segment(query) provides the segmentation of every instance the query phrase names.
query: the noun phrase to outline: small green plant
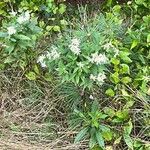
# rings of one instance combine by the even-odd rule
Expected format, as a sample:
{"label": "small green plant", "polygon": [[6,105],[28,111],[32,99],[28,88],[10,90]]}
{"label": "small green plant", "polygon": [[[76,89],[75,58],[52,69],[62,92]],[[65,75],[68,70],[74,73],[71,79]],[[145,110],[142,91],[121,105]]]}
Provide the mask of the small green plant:
{"label": "small green plant", "polygon": [[73,121],[72,119],[72,123],[75,127],[75,125],[81,125],[82,123],[82,131],[81,129],[77,135],[76,135],[75,139],[75,143],[80,141],[85,138],[89,138],[89,145],[90,149],[94,148],[97,145],[103,149],[105,148],[105,140],[108,141],[110,141],[112,138],[112,133],[111,128],[104,124],[104,120],[109,116],[99,110],[99,105],[97,101],[94,101],[91,107],[91,110],[87,112],[83,112],[76,110],[74,112],[76,117]]}

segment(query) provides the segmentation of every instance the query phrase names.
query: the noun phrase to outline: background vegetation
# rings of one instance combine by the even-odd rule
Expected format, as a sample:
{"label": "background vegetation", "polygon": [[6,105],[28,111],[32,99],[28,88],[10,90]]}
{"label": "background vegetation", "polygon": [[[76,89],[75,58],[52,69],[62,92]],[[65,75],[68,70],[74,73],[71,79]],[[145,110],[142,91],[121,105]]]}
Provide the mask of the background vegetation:
{"label": "background vegetation", "polygon": [[84,1],[24,0],[2,0],[0,3],[0,103],[0,146],[2,150],[9,149],[22,150],[31,149],[78,150],[82,149],[87,150],[150,150],[150,4],[149,0],[119,1],[108,0],[104,1]]}

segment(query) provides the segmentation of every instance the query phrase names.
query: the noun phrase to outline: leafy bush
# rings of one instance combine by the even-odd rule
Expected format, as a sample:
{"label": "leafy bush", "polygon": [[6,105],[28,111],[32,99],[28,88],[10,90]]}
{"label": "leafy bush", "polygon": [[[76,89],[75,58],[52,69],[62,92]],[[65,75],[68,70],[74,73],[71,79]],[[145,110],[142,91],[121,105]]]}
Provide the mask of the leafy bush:
{"label": "leafy bush", "polygon": [[18,15],[14,16],[11,17],[9,22],[3,22],[2,32],[0,32],[1,43],[3,48],[2,49],[2,58],[5,64],[11,65],[12,64],[16,66],[16,67],[20,66],[23,70],[32,59],[33,61],[34,53],[35,53],[34,48],[36,44],[36,42],[42,30],[41,29],[37,24],[37,19],[30,16],[30,13],[27,11],[17,16]]}
{"label": "leafy bush", "polygon": [[87,22],[88,24],[81,27],[80,24],[75,29],[71,29],[67,31],[63,34],[59,36],[58,41],[54,42],[53,46],[49,48],[49,50],[39,57],[38,61],[42,67],[47,67],[51,71],[53,70],[58,72],[59,76],[62,78],[62,82],[72,82],[76,85],[85,89],[87,88],[90,89],[96,84],[101,86],[103,84],[109,69],[106,67],[110,64],[110,60],[113,56],[117,56],[119,52],[115,44],[115,40],[121,36],[121,20],[110,14],[102,15],[95,17],[91,22]]}
{"label": "leafy bush", "polygon": [[11,12],[14,12],[27,11],[27,10],[33,13],[38,16],[40,27],[45,28],[46,28],[46,31],[56,31],[58,32],[67,25],[67,22],[62,15],[66,10],[66,5],[63,4],[64,0],[60,1],[57,3],[53,0],[12,0],[11,2],[8,0],[2,0],[2,1],[0,4],[0,5],[2,9],[0,12],[0,16],[1,14],[4,18],[5,17],[9,18]]}

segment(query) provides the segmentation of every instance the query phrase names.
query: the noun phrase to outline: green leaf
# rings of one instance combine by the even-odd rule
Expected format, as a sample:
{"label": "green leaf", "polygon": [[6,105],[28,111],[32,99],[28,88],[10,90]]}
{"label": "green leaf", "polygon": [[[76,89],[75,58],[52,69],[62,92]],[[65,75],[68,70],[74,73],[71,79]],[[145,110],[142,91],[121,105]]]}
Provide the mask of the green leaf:
{"label": "green leaf", "polygon": [[121,51],[120,50],[120,55],[119,55],[122,60],[127,63],[131,63],[132,61],[129,57],[130,53],[129,52]]}
{"label": "green leaf", "polygon": [[94,100],[91,107],[91,112],[95,112],[99,110],[99,104],[97,100]]}
{"label": "green leaf", "polygon": [[47,81],[52,81],[53,79],[52,75],[50,73],[46,72],[44,76],[44,79]]}
{"label": "green leaf", "polygon": [[124,134],[126,134],[130,135],[131,132],[133,127],[131,120],[127,123],[129,124],[125,126],[124,129]]}
{"label": "green leaf", "polygon": [[106,141],[111,141],[112,139],[112,132],[110,131],[105,131],[107,132],[102,132],[102,134],[103,136]]}
{"label": "green leaf", "polygon": [[15,35],[15,37],[21,40],[31,40],[29,37],[21,34],[17,35]]}
{"label": "green leaf", "polygon": [[96,145],[96,140],[94,138],[90,137],[89,144],[89,148],[93,149],[92,148]]}
{"label": "green leaf", "polygon": [[130,49],[132,50],[134,48],[138,45],[138,41],[137,40],[133,40],[132,44]]}
{"label": "green leaf", "polygon": [[119,14],[121,9],[121,6],[119,5],[115,5],[113,8],[113,12]]}
{"label": "green leaf", "polygon": [[5,48],[5,51],[9,53],[9,54],[14,50],[15,46],[16,45],[11,44]]}
{"label": "green leaf", "polygon": [[147,43],[150,43],[150,34],[148,34],[147,37]]}
{"label": "green leaf", "polygon": [[110,88],[106,90],[105,94],[111,97],[113,97],[115,94],[115,92]]}
{"label": "green leaf", "polygon": [[3,38],[8,36],[8,34],[4,32],[0,32],[0,38]]}
{"label": "green leaf", "polygon": [[145,3],[145,0],[135,0],[136,4],[140,5],[144,5],[142,4]]}
{"label": "green leaf", "polygon": [[114,65],[118,65],[120,62],[120,60],[116,58],[112,58],[111,61]]}
{"label": "green leaf", "polygon": [[134,100],[130,100],[130,102],[129,100],[123,108],[127,109],[133,106],[135,102]]}
{"label": "green leaf", "polygon": [[104,113],[111,117],[113,117],[115,115],[115,111],[111,108],[109,107],[105,107],[104,109]]}
{"label": "green leaf", "polygon": [[89,129],[87,126],[86,128],[82,129],[77,135],[75,138],[74,143],[76,143],[80,141],[84,138],[87,133]]}
{"label": "green leaf", "polygon": [[126,64],[121,64],[121,66],[120,73],[123,74],[130,74],[130,69],[128,65]]}
{"label": "green leaf", "polygon": [[78,74],[77,76],[76,74],[75,79],[76,84],[79,84],[80,78]]}
{"label": "green leaf", "polygon": [[36,76],[37,77],[35,73],[31,71],[28,73],[24,75],[30,80],[36,80]]}
{"label": "green leaf", "polygon": [[37,65],[34,65],[34,69],[35,73],[40,74],[39,69]]}
{"label": "green leaf", "polygon": [[132,150],[133,150],[133,142],[131,138],[128,134],[123,134],[124,140],[128,147]]}
{"label": "green leaf", "polygon": [[94,128],[91,129],[91,136],[89,142],[89,146],[91,149],[97,144],[96,137],[95,133],[92,129],[96,129]]}
{"label": "green leaf", "polygon": [[66,5],[62,4],[58,5],[60,6],[59,11],[60,14],[63,14],[66,10]]}
{"label": "green leaf", "polygon": [[124,97],[130,97],[130,96],[126,90],[125,89],[121,89],[121,92]]}
{"label": "green leaf", "polygon": [[122,83],[126,84],[131,82],[133,80],[131,78],[127,76],[128,77],[123,77],[121,80]]}
{"label": "green leaf", "polygon": [[60,24],[64,26],[68,25],[68,22],[66,20],[62,19],[61,21],[60,19]]}
{"label": "green leaf", "polygon": [[46,29],[47,31],[51,31],[53,27],[54,26],[47,26]]}
{"label": "green leaf", "polygon": [[5,68],[5,64],[1,64],[0,62],[0,70],[3,70]]}
{"label": "green leaf", "polygon": [[60,32],[60,27],[58,26],[54,26],[53,29],[54,31],[59,32]]}
{"label": "green leaf", "polygon": [[104,139],[103,139],[102,135],[98,130],[96,133],[96,138],[100,147],[103,148],[105,147]]}
{"label": "green leaf", "polygon": [[119,83],[120,79],[119,78],[119,74],[116,72],[110,76],[112,82],[116,83],[115,84]]}
{"label": "green leaf", "polygon": [[121,122],[127,120],[129,116],[129,111],[127,110],[118,110],[115,115],[116,115],[117,118],[113,120],[115,121],[113,122]]}
{"label": "green leaf", "polygon": [[42,28],[44,28],[45,24],[44,21],[39,21],[39,26]]}

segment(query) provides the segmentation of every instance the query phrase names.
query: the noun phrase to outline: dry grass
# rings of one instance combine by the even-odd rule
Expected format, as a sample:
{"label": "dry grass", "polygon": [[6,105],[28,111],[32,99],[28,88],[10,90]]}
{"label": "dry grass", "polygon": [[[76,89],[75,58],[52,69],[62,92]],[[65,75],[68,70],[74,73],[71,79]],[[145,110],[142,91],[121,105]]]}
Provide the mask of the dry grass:
{"label": "dry grass", "polygon": [[0,129],[1,127],[0,134],[1,135],[0,142],[0,149],[3,150],[31,150],[29,149],[36,150],[52,150],[50,149],[57,150],[77,150],[82,148],[86,149],[84,144],[78,145],[72,143],[75,132],[68,129],[66,120],[67,116],[65,110],[64,98],[56,92],[55,88],[57,88],[55,82],[49,82],[37,81],[39,82],[31,81],[26,81],[21,72],[11,71],[13,70],[8,70],[0,73],[0,120],[1,118],[0,125]]}
{"label": "dry grass", "polygon": [[68,136],[68,133],[65,133],[67,134],[57,139],[51,141],[39,142],[31,141],[27,141],[27,139],[23,139],[23,138],[18,139],[17,137],[17,140],[14,136],[10,135],[8,136],[12,136],[11,138],[5,137],[4,139],[4,137],[0,139],[0,149],[3,150],[83,150],[81,149],[85,150],[88,149],[86,145],[88,145],[83,143],[81,144],[74,144],[70,142],[68,138],[67,137],[65,141],[65,136]]}

